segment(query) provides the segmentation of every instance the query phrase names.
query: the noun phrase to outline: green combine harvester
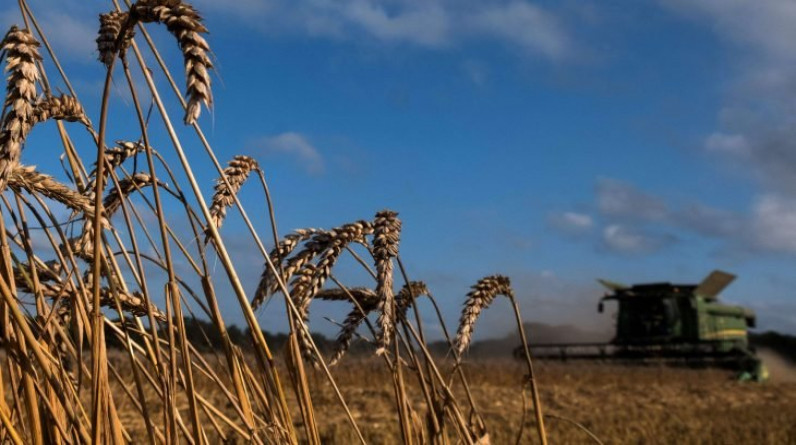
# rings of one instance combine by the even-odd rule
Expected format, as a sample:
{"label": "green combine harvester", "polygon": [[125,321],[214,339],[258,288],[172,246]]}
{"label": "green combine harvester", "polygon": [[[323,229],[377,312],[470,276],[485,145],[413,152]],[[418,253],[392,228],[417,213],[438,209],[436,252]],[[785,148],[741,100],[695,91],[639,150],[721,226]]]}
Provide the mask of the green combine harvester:
{"label": "green combine harvester", "polygon": [[[637,362],[676,362],[699,366],[709,365],[729,367],[738,371],[741,379],[762,381],[768,377],[767,371],[748,343],[748,328],[755,328],[755,313],[749,309],[720,303],[717,297],[736,277],[726,272],[714,271],[698,285],[685,285],[666,283],[639,284],[630,286],[604,280],[597,280],[609,290],[599,302],[598,311],[603,312],[605,303],[615,301],[619,304],[616,319],[616,334],[611,343],[531,344],[532,354],[538,358],[618,360]],[[514,354],[522,355],[521,347]]]}

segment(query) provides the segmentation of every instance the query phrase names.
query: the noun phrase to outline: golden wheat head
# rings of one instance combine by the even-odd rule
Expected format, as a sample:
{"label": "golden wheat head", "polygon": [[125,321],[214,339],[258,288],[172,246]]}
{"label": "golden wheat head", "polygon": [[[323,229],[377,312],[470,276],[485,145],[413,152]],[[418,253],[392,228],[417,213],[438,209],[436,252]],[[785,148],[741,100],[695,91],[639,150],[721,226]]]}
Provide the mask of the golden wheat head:
{"label": "golden wheat head", "polygon": [[6,93],[4,104],[5,115],[0,130],[0,192],[4,189],[9,176],[21,157],[22,144],[33,123],[34,117],[34,109],[37,97],[36,83],[39,79],[39,72],[35,62],[42,60],[38,50],[39,43],[27,29],[20,29],[13,25],[0,43],[6,60],[6,69],[8,73]]}
{"label": "golden wheat head", "polygon": [[456,349],[459,355],[463,353],[469,345],[471,341],[475,323],[482,311],[488,307],[494,300],[497,295],[504,295],[510,297],[514,297],[509,278],[501,275],[491,275],[483,278],[471,287],[471,291],[467,295],[467,299],[463,310],[461,316],[456,338]]}
{"label": "golden wheat head", "polygon": [[378,322],[380,329],[378,341],[379,345],[377,353],[384,353],[392,338],[395,327],[395,306],[393,284],[393,264],[392,259],[398,255],[398,248],[400,240],[401,224],[396,212],[389,210],[384,210],[376,214],[373,225],[373,256],[376,264],[377,274],[377,284],[376,291],[380,300],[378,309],[379,313]]}

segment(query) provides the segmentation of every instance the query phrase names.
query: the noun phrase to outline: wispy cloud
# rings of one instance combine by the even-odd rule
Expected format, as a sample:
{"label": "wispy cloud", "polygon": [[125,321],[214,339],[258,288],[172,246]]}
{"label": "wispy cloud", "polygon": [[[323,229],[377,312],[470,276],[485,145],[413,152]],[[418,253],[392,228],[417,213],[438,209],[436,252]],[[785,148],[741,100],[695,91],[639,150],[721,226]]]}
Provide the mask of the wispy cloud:
{"label": "wispy cloud", "polygon": [[739,163],[746,169],[756,173],[762,186],[771,191],[796,197],[796,103],[796,54],[793,50],[793,43],[796,39],[796,4],[790,0],[658,0],[662,5],[714,30],[717,36],[726,43],[734,63],[732,77],[727,87],[724,103],[717,113],[719,124],[717,129],[706,137],[705,147],[711,152]]}
{"label": "wispy cloud", "polygon": [[[61,57],[68,56],[70,60],[88,63],[94,63],[96,56],[95,38],[99,24],[96,17],[96,12],[87,8],[79,3],[67,0],[63,8],[46,7],[40,4],[31,5],[41,27],[46,33],[46,37],[56,53]],[[17,6],[6,8],[0,8],[0,22],[8,25],[12,24],[23,25],[22,17]]]}
{"label": "wispy cloud", "polygon": [[553,59],[558,59],[566,57],[572,48],[570,37],[556,16],[542,8],[529,2],[521,1],[514,1],[501,5],[494,5],[488,6],[470,15],[465,15],[462,19],[462,26],[473,34],[478,35],[490,36],[523,48],[534,53],[538,53]]}
{"label": "wispy cloud", "polygon": [[719,132],[715,132],[706,138],[705,145],[706,150],[716,153],[734,156],[746,156],[750,154],[750,149],[749,142],[745,136],[741,134],[730,134]]}
{"label": "wispy cloud", "polygon": [[[756,197],[746,211],[732,211],[694,202],[679,206],[668,204],[660,197],[639,189],[635,185],[607,178],[600,178],[597,183],[596,206],[601,218],[608,221],[602,232],[601,244],[611,251],[623,253],[652,253],[677,240],[674,236],[666,233],[683,231],[723,242],[723,250],[741,253],[779,253],[796,254],[796,198],[786,194],[764,193]],[[561,229],[569,226],[571,231],[581,223],[585,226],[587,220],[577,213],[564,212],[550,219]]]}
{"label": "wispy cloud", "polygon": [[199,0],[202,7],[233,14],[265,33],[300,33],[316,37],[396,44],[408,44],[420,47],[437,49],[450,47],[472,40],[493,40],[518,48],[527,53],[557,60],[566,59],[575,52],[575,44],[570,31],[555,13],[531,1],[517,0],[483,2],[472,0],[451,1],[447,0],[270,0],[259,2],[248,0],[229,9],[225,4],[208,0]]}
{"label": "wispy cloud", "polygon": [[658,197],[645,193],[633,185],[612,178],[599,178],[596,185],[596,198],[599,211],[608,216],[652,221],[664,219],[667,214],[668,210],[663,200]]}
{"label": "wispy cloud", "polygon": [[267,156],[278,155],[291,157],[300,164],[307,173],[313,175],[321,175],[325,170],[325,166],[323,158],[319,151],[314,147],[304,135],[294,132],[286,132],[278,135],[263,137],[252,142],[250,145],[261,154]]}
{"label": "wispy cloud", "polygon": [[796,253],[796,200],[772,195],[764,195],[755,204],[752,224],[755,241],[759,247],[766,250]]}

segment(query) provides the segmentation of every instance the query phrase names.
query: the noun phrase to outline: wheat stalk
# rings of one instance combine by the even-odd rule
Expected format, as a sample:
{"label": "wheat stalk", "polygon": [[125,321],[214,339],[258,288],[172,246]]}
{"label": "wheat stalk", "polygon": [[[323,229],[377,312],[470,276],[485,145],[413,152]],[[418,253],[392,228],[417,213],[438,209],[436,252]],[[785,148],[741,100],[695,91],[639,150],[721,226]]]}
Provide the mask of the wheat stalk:
{"label": "wheat stalk", "polygon": [[401,222],[397,217],[397,212],[385,210],[376,214],[373,225],[373,256],[376,264],[377,274],[377,283],[376,292],[379,298],[379,313],[378,322],[380,329],[377,354],[383,354],[390,343],[395,327],[395,306],[393,286],[393,267],[392,258],[398,255],[398,247],[400,239]]}
{"label": "wheat stalk", "polygon": [[4,106],[6,112],[0,130],[0,192],[5,188],[8,178],[21,156],[22,144],[32,125],[37,94],[36,89],[36,83],[39,78],[39,72],[35,63],[42,59],[38,51],[39,43],[27,29],[21,29],[13,25],[0,43],[7,62],[6,71],[9,71]]}
{"label": "wheat stalk", "polygon": [[259,170],[258,162],[249,156],[237,155],[228,163],[228,167],[224,169],[222,173],[227,179],[226,182],[223,177],[217,178],[210,208],[211,221],[209,223],[214,225],[216,228],[220,228],[226,215],[227,209],[234,204],[234,198],[250,175],[252,171]]}
{"label": "wheat stalk", "polygon": [[501,275],[491,275],[483,278],[471,287],[471,291],[467,295],[465,306],[462,312],[455,342],[458,354],[461,355],[470,344],[474,328],[475,323],[481,312],[485,309],[493,302],[497,295],[504,295],[513,299],[513,292],[509,278]]}

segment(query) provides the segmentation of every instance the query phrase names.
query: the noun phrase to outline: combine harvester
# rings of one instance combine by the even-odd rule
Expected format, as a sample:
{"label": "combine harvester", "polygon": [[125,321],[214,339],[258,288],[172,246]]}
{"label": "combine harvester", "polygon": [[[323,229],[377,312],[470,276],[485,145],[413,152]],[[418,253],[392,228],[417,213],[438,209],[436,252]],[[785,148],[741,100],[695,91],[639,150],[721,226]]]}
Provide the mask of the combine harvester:
{"label": "combine harvester", "polygon": [[[735,275],[720,271],[714,271],[698,285],[683,285],[667,283],[640,284],[629,286],[605,280],[597,280],[609,290],[599,302],[598,311],[603,312],[605,302],[617,300],[616,335],[610,343],[530,344],[534,358],[569,360],[614,360],[646,363],[674,362],[697,366],[722,366],[737,370],[741,379],[762,381],[768,378],[768,372],[748,342],[747,329],[755,327],[755,314],[751,309],[719,303],[716,296],[735,279]],[[515,350],[515,356],[522,357],[523,351],[521,347]]]}

